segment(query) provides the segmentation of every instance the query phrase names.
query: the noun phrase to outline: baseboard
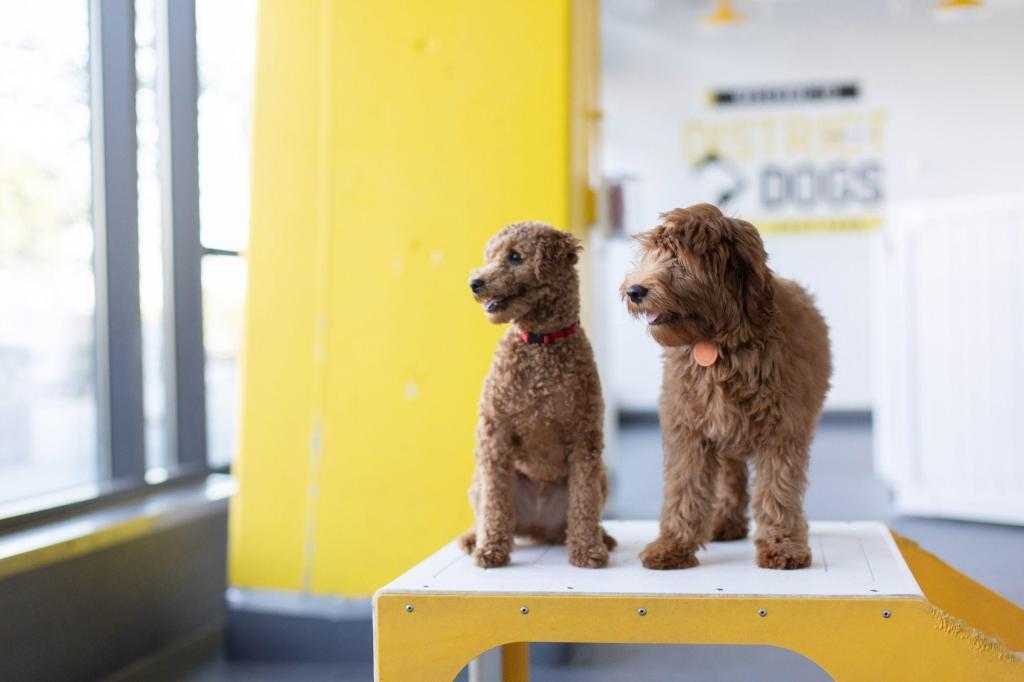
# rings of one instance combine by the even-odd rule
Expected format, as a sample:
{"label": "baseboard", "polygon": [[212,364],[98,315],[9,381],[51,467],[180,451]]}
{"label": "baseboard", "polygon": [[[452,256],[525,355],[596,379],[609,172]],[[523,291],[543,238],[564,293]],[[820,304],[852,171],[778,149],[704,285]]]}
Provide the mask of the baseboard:
{"label": "baseboard", "polygon": [[659,423],[659,417],[656,410],[620,410],[618,416],[619,426],[645,426],[650,425],[657,426]]}
{"label": "baseboard", "polygon": [[820,418],[820,422],[829,425],[865,425],[870,426],[873,422],[873,412],[869,409],[828,409],[823,411]]}
{"label": "baseboard", "polygon": [[[831,425],[849,425],[872,424],[873,412],[869,409],[826,409],[821,413],[820,422]],[[621,410],[618,415],[619,426],[643,426],[650,425],[657,426],[659,422],[658,412],[652,410]]]}

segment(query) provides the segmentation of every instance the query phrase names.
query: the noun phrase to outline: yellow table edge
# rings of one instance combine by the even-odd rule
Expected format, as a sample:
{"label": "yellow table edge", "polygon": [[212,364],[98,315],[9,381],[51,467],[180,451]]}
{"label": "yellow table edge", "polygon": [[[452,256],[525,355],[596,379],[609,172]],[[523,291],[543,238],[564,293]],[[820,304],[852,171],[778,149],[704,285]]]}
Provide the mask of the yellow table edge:
{"label": "yellow table edge", "polygon": [[866,597],[647,596],[423,594],[378,592],[374,600],[375,679],[381,682],[400,680],[451,680],[472,659],[495,646],[504,646],[503,671],[506,680],[528,680],[528,642],[766,645],[789,649],[815,662],[836,680],[886,679],[913,680],[1024,680],[1024,663],[1010,649],[1021,649],[1022,631],[1014,626],[1024,615],[1023,610],[956,571],[903,537],[893,536],[926,597]]}

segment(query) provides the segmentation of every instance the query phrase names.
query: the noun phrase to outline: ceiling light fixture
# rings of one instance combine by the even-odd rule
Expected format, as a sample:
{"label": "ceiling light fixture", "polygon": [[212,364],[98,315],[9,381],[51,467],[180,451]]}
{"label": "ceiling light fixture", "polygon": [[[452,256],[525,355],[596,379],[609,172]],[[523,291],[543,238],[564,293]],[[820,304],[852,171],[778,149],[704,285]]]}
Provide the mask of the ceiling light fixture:
{"label": "ceiling light fixture", "polygon": [[935,8],[934,13],[935,19],[939,21],[953,21],[977,19],[984,15],[985,11],[983,0],[941,0]]}
{"label": "ceiling light fixture", "polygon": [[702,28],[709,30],[716,30],[735,26],[746,22],[746,17],[735,10],[732,4],[731,0],[716,0],[715,4],[711,12],[702,18],[700,23]]}

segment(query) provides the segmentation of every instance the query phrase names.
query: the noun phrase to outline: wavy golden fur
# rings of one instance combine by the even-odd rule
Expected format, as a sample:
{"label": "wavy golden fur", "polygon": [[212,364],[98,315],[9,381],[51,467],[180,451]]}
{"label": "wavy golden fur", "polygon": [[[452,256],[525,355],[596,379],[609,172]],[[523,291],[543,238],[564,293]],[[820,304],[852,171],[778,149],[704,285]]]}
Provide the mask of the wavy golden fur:
{"label": "wavy golden fur", "polygon": [[477,463],[469,494],[476,520],[474,529],[462,536],[461,545],[481,567],[495,567],[508,564],[515,535],[546,543],[567,544],[570,562],[578,567],[603,567],[615,542],[600,527],[600,515],[609,489],[603,461],[603,400],[592,350],[583,329],[549,344],[524,344],[519,331],[546,334],[560,331],[579,321],[579,282],[575,266],[581,245],[572,235],[535,221],[508,225],[489,241],[485,253],[486,265],[471,274],[470,287],[493,324],[511,323],[499,344],[482,392],[478,432]]}
{"label": "wavy golden fur", "polygon": [[[669,569],[695,566],[697,549],[709,541],[740,539],[748,534],[747,462],[754,465],[753,509],[756,525],[757,565],[766,568],[789,569],[806,567],[812,562],[803,507],[811,439],[829,384],[831,364],[827,325],[807,292],[795,283],[777,276],[769,269],[762,240],[752,224],[724,216],[715,206],[703,204],[664,213],[658,227],[640,236],[641,262],[622,284],[621,293],[631,313],[647,320],[652,337],[664,347],[664,376],[659,410],[664,444],[664,496],[659,537],[642,551],[641,558],[647,568]],[[718,360],[706,368],[695,363],[692,346],[701,341],[717,347]]]}

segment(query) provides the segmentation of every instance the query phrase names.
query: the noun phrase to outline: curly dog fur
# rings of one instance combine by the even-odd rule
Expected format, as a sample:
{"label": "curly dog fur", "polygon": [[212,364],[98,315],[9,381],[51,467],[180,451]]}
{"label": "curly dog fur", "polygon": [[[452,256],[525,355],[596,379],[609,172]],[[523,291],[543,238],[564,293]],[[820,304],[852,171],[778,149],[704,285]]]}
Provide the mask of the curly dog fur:
{"label": "curly dog fur", "polygon": [[472,273],[470,285],[492,324],[512,323],[501,340],[483,388],[477,437],[476,467],[469,495],[475,516],[475,528],[462,536],[461,545],[480,567],[495,567],[508,564],[515,535],[543,543],[566,544],[572,565],[595,568],[605,566],[615,542],[599,525],[608,486],[603,460],[602,401],[599,380],[591,347],[582,329],[548,344],[526,344],[519,332],[547,334],[565,329],[579,320],[579,282],[575,266],[581,244],[572,236],[542,223],[526,222],[508,225],[489,241],[485,253],[486,265]]}
{"label": "curly dog fur", "polygon": [[[696,551],[710,540],[729,540],[747,537],[747,461],[756,471],[753,499],[758,567],[781,569],[804,568],[812,563],[803,504],[811,439],[829,384],[831,364],[827,325],[807,292],[795,283],[772,274],[759,232],[749,223],[724,216],[715,206],[703,204],[664,213],[660,225],[639,237],[642,261],[622,284],[621,293],[631,313],[647,320],[652,337],[664,348],[664,376],[659,410],[664,444],[664,496],[659,537],[640,554],[645,567],[656,569],[686,568],[697,564]],[[698,341],[715,345],[719,358],[709,366],[697,365],[692,348]]]}

